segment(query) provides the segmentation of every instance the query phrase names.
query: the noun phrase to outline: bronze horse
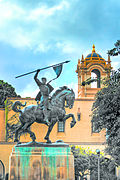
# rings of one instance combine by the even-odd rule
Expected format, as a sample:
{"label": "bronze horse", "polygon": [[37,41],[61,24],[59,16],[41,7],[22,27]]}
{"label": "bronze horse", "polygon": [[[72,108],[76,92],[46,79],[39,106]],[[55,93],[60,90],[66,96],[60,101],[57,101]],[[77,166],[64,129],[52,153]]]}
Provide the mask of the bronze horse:
{"label": "bronze horse", "polygon": [[26,106],[26,102],[24,105],[19,101],[17,101],[13,104],[12,109],[13,111],[18,112],[20,113],[19,118],[21,124],[17,129],[15,132],[15,137],[14,142],[19,142],[18,136],[20,136],[21,132],[24,133],[29,133],[33,141],[35,141],[36,137],[34,133],[31,131],[29,127],[35,122],[44,124],[48,126],[48,130],[46,135],[44,139],[48,140],[47,141],[47,143],[51,143],[51,141],[49,138],[49,136],[53,128],[57,121],[63,121],[65,122],[68,118],[72,117],[72,120],[70,124],[71,125],[71,129],[76,123],[76,122],[75,118],[73,114],[70,114],[66,115],[65,107],[67,107],[71,109],[73,106],[75,98],[75,94],[73,90],[65,86],[64,86],[56,90],[56,91],[52,96],[49,102],[49,114],[48,118],[49,118],[50,123],[49,127],[48,125],[44,120],[43,106],[41,104],[37,105],[32,105],[28,106],[21,110],[16,106]]}

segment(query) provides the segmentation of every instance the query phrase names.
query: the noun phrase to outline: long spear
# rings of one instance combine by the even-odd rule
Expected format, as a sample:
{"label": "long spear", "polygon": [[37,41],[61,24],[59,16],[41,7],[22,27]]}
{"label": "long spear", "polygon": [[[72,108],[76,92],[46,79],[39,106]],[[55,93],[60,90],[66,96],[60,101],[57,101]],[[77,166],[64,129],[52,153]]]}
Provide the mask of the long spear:
{"label": "long spear", "polygon": [[[57,64],[49,66],[48,66],[44,68],[38,69],[41,70],[48,69],[49,68],[61,65],[62,64],[70,62],[71,61],[67,61]],[[37,70],[35,70],[31,72],[26,73],[15,77],[15,78],[19,78],[20,77],[25,76],[32,73],[37,72],[38,68]]]}

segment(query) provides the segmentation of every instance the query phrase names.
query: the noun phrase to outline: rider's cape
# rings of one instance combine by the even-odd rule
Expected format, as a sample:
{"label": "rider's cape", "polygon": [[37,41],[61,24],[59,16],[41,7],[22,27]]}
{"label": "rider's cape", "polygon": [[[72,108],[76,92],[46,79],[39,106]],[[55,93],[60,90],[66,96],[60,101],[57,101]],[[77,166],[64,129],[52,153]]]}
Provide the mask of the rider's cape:
{"label": "rider's cape", "polygon": [[[42,96],[40,91],[39,91],[35,99],[36,101],[40,101],[41,100],[41,96]],[[54,89],[48,82],[46,85],[48,86],[49,90],[49,95]]]}

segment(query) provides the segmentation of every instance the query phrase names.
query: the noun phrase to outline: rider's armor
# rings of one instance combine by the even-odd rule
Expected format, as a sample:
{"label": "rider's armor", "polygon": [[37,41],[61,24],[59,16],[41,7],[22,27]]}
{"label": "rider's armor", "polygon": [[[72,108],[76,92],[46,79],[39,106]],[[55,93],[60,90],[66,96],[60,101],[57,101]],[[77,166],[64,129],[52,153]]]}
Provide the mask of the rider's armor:
{"label": "rider's armor", "polygon": [[37,102],[37,104],[40,100],[43,105],[43,112],[45,117],[44,121],[47,122],[48,125],[50,123],[48,117],[49,102],[49,95],[53,90],[54,89],[49,83],[45,84],[40,81],[38,80],[40,79],[37,79],[38,72],[37,72],[34,78],[36,82],[39,87],[40,90],[35,99]]}

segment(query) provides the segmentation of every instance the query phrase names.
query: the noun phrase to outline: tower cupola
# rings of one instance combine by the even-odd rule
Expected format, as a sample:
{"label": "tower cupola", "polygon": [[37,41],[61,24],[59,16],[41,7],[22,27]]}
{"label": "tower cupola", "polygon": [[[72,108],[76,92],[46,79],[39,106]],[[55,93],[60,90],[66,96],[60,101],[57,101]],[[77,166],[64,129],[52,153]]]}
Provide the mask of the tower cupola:
{"label": "tower cupola", "polygon": [[[108,61],[105,60],[101,55],[97,53],[95,49],[95,45],[93,45],[92,48],[92,53],[88,54],[84,60],[84,56],[82,54],[81,63],[79,60],[77,67],[76,73],[78,73],[78,97],[85,97],[94,96],[98,90],[102,87],[101,80],[102,79],[108,76],[110,76],[110,70],[112,69],[111,65],[111,61],[109,55],[108,57]],[[92,80],[92,77],[93,73],[95,77],[94,78],[96,78],[96,84],[95,88],[93,85],[92,87],[92,83],[86,83],[86,86],[84,82],[89,80],[95,81],[95,80]]]}

